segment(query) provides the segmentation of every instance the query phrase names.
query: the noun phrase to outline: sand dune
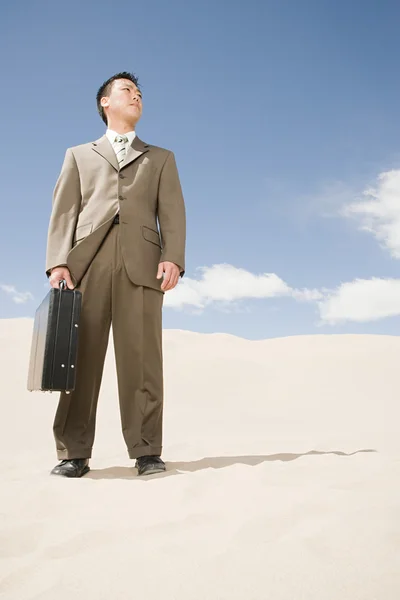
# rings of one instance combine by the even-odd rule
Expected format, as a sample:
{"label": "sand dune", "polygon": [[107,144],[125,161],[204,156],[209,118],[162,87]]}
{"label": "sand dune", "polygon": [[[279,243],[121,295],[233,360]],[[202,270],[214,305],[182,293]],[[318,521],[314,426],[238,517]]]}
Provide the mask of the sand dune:
{"label": "sand dune", "polygon": [[207,335],[175,330],[164,331],[165,385],[164,457],[167,473],[139,479],[125,451],[120,428],[113,350],[109,347],[99,405],[97,434],[90,474],[77,481],[48,476],[56,461],[51,423],[59,394],[28,393],[25,385],[33,320],[0,320],[1,376],[0,466],[2,480],[0,506],[0,597],[9,600],[119,600],[131,598],[162,600],[397,600],[400,596],[400,366],[400,338],[388,336],[354,335],[299,336],[254,342],[222,334]]}

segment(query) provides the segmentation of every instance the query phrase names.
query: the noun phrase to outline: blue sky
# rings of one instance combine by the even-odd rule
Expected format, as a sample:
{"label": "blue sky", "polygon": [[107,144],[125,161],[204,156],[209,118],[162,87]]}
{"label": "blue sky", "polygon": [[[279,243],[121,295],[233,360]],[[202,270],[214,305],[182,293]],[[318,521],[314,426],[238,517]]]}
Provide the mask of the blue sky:
{"label": "blue sky", "polygon": [[187,208],[187,271],[179,287],[165,295],[164,327],[206,332],[226,332],[252,339],[314,333],[400,333],[400,126],[399,113],[400,79],[398,72],[400,3],[382,0],[266,0],[193,2],[180,0],[117,4],[72,0],[67,3],[35,1],[3,4],[0,10],[0,54],[2,58],[2,136],[4,141],[0,169],[2,216],[0,287],[0,318],[32,317],[48,288],[44,268],[47,230],[53,190],[67,147],[100,138],[105,128],[96,111],[95,96],[100,83],[116,72],[127,70],[137,73],[144,93],[144,113],[136,131],[143,140],[175,151]]}

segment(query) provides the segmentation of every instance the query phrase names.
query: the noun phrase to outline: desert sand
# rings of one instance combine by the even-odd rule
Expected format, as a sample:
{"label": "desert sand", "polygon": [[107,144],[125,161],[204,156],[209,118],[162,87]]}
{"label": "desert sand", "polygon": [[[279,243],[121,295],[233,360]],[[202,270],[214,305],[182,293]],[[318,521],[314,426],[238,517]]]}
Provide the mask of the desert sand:
{"label": "desert sand", "polygon": [[251,341],[224,334],[201,334],[176,330],[164,330],[165,397],[164,452],[168,472],[141,479],[126,454],[120,427],[113,348],[109,347],[99,402],[96,439],[90,473],[80,480],[69,480],[48,475],[57,462],[52,433],[52,423],[59,393],[27,392],[26,379],[33,321],[29,319],[0,320],[1,376],[0,464],[1,473],[0,521],[0,597],[9,600],[146,600],[399,600],[400,594],[400,338],[392,336],[364,335],[313,335]]}

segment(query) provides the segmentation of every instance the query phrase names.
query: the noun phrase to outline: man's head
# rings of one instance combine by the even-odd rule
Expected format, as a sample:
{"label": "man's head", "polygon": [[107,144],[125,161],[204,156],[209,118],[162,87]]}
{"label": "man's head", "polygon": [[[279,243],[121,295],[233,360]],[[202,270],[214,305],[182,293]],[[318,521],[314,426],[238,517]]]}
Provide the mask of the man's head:
{"label": "man's head", "polygon": [[136,75],[126,72],[122,72],[113,76],[103,83],[99,89],[96,97],[99,114],[106,125],[110,126],[110,123],[127,123],[134,127],[141,117],[142,111],[142,96]]}

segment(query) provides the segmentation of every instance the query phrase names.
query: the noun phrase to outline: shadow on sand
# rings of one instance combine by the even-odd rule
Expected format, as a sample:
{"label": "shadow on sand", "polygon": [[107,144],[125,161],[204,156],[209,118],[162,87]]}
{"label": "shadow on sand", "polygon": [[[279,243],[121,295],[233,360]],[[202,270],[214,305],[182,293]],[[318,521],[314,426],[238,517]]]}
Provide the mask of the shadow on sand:
{"label": "shadow on sand", "polygon": [[132,463],[132,467],[120,467],[116,466],[103,469],[93,469],[83,477],[86,479],[137,479],[143,481],[158,478],[168,477],[172,475],[182,475],[186,472],[194,472],[210,468],[215,469],[219,469],[233,466],[239,464],[250,466],[256,466],[268,461],[282,461],[286,462],[295,460],[305,456],[320,455],[334,455],[346,457],[352,456],[359,453],[378,452],[373,449],[363,449],[351,453],[347,453],[340,451],[318,451],[312,450],[305,453],[296,454],[294,453],[284,453],[267,455],[245,456],[207,457],[195,461],[179,462],[166,462],[166,472],[143,477],[138,477],[137,472]]}

